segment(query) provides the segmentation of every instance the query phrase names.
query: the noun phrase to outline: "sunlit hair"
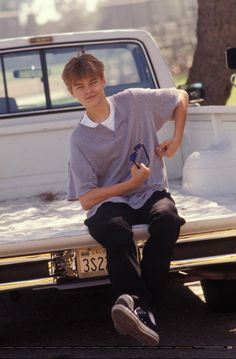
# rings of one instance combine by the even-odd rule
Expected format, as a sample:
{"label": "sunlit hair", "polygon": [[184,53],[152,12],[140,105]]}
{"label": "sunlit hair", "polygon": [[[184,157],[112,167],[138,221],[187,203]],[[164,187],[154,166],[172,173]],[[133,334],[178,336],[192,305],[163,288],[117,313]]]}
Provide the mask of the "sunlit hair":
{"label": "sunlit hair", "polygon": [[76,57],[71,58],[67,64],[66,64],[62,73],[62,78],[68,89],[71,93],[72,88],[72,84],[75,79],[82,79],[86,77],[98,77],[103,79],[104,77],[104,64],[94,56],[90,54],[83,54]]}

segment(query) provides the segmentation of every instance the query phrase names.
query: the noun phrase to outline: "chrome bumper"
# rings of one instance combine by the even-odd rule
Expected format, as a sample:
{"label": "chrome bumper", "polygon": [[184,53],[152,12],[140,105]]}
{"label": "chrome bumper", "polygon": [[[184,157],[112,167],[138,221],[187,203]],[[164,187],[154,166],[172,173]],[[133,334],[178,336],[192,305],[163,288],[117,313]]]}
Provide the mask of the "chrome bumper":
{"label": "chrome bumper", "polygon": [[[76,249],[70,249],[49,253],[45,253],[7,258],[0,258],[0,291],[4,291],[27,288],[31,288],[35,289],[55,287],[61,289],[84,287],[99,285],[109,283],[109,277],[101,277],[81,279],[78,274],[76,253]],[[186,237],[182,236],[177,242],[174,251],[173,259],[169,270],[173,273],[183,272],[187,276],[188,272],[194,271],[197,280],[201,279],[201,275],[204,271],[204,280],[208,274],[211,278],[213,273],[209,269],[219,265],[223,267],[228,264],[235,268],[234,275],[236,275],[236,242],[235,231],[225,231],[223,232],[195,235]],[[138,241],[138,245],[141,251],[143,245],[143,241]],[[222,277],[222,270],[220,276]]]}

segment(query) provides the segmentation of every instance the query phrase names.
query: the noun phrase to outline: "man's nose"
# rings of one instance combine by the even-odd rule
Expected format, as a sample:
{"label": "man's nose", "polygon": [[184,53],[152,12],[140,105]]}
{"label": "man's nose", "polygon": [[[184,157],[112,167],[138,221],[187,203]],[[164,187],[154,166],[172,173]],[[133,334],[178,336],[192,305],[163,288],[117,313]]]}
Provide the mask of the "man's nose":
{"label": "man's nose", "polygon": [[91,89],[91,86],[89,85],[88,84],[85,88],[85,92],[86,94],[90,93]]}

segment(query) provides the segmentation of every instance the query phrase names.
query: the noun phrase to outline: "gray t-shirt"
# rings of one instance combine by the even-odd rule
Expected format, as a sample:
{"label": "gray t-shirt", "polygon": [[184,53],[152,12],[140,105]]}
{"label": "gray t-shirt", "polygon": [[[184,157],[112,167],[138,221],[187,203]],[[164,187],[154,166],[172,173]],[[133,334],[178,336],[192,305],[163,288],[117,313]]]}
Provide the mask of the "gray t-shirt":
{"label": "gray t-shirt", "polygon": [[87,213],[88,217],[92,216],[101,204],[109,201],[126,203],[135,208],[141,207],[152,194],[154,191],[167,189],[167,181],[164,160],[155,154],[155,148],[159,142],[156,133],[166,121],[172,119],[173,112],[179,103],[179,92],[174,88],[169,89],[129,89],[114,95],[109,98],[113,102],[115,110],[115,130],[113,131],[101,124],[94,128],[83,125],[79,123],[71,135],[70,148],[69,176],[67,200],[75,200],[89,191],[96,188],[107,186],[122,182],[131,177],[130,170],[133,164],[129,159],[130,155],[137,144],[144,143],[145,147],[150,158],[150,162],[151,176],[140,187],[125,195],[112,197],[92,207]]}

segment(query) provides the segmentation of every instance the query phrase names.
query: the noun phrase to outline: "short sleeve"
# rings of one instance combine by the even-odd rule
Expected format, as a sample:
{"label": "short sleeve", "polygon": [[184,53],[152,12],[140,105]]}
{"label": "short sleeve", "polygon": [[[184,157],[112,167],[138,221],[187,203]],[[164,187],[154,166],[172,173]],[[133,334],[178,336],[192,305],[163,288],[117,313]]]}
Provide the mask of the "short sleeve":
{"label": "short sleeve", "polygon": [[173,114],[175,109],[178,105],[180,101],[179,91],[175,88],[169,88],[167,89],[132,89],[131,92],[136,100],[136,107],[138,108],[146,114],[146,118],[150,118],[150,114],[153,120],[156,131],[160,129],[166,121],[173,119]]}
{"label": "short sleeve", "polygon": [[74,140],[72,135],[71,141],[70,158],[68,165],[68,181],[67,196],[67,200],[75,200],[91,190],[97,187],[97,178],[91,166],[79,146]]}
{"label": "short sleeve", "polygon": [[150,106],[153,106],[154,119],[156,127],[157,131],[158,130],[162,127],[165,122],[173,119],[173,117],[174,111],[179,104],[180,100],[179,93],[175,88],[171,89],[160,89],[155,91],[155,95],[150,97]]}

